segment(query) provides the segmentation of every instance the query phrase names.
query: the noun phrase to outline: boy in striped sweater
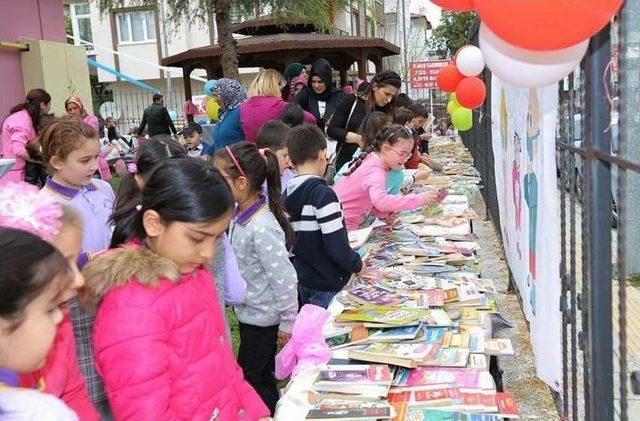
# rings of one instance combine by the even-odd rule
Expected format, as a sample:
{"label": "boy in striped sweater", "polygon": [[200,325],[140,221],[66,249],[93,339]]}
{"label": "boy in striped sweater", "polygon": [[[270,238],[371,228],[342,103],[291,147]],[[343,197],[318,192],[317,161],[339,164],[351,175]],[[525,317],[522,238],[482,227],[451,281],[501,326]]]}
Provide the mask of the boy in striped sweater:
{"label": "boy in striped sweater", "polygon": [[326,151],[327,145],[325,137],[316,126],[303,125],[293,128],[286,136],[289,157],[295,168],[297,176],[291,179],[283,196],[285,206],[296,235],[291,252],[293,256],[292,260],[298,276],[298,289],[300,306],[309,303],[326,308],[334,297],[345,285],[352,274],[364,272],[365,266],[360,257],[350,246],[340,203],[335,193],[322,176],[325,172],[327,164]]}

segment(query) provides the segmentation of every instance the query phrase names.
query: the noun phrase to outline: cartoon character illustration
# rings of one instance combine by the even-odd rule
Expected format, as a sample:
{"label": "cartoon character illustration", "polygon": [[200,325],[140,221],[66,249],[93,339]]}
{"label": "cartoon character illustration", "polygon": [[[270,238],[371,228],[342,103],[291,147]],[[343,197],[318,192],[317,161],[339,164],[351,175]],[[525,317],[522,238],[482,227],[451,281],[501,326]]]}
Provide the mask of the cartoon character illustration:
{"label": "cartoon character illustration", "polygon": [[[521,232],[522,208],[522,200],[520,174],[520,163],[522,147],[521,144],[521,139],[517,132],[514,132],[514,158],[512,166],[512,195],[515,211],[515,226],[516,232]],[[518,235],[516,235],[516,246],[519,260],[522,260],[522,252]]]}
{"label": "cartoon character illustration", "polygon": [[523,180],[525,200],[529,210],[529,242],[528,246],[529,274],[526,282],[531,286],[530,301],[534,315],[535,311],[536,296],[535,292],[536,282],[536,257],[538,189],[537,177],[534,170],[534,160],[537,153],[538,145],[538,141],[541,131],[540,127],[541,119],[540,106],[536,89],[529,89],[529,110],[527,118],[527,135],[526,139],[527,161],[526,173]]}

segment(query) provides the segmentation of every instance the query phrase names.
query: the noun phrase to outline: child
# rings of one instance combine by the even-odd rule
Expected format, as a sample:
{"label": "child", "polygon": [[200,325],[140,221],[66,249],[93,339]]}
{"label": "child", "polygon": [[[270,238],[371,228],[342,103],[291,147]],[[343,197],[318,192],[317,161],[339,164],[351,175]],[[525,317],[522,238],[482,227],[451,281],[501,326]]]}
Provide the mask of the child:
{"label": "child", "polygon": [[[75,210],[79,215],[83,223],[84,235],[82,245],[82,252],[77,264],[81,269],[90,259],[92,254],[108,248],[111,240],[111,230],[108,220],[113,208],[114,196],[111,186],[103,180],[91,178],[97,167],[97,158],[99,151],[99,141],[93,128],[81,121],[66,117],[56,119],[46,127],[41,136],[43,155],[51,176],[47,178],[45,186],[41,191],[42,195],[51,197]],[[93,361],[93,351],[91,345],[91,332],[93,324],[93,317],[83,311],[74,298],[71,302],[71,315],[76,343],[76,350],[80,367],[85,378],[92,402],[100,411],[109,412],[101,379],[96,373]]]}
{"label": "child", "polygon": [[[73,275],[64,294],[65,301],[75,297],[78,289],[84,285],[84,279],[77,269],[76,260],[80,251],[82,239],[82,227],[78,215],[68,207],[61,205],[51,198],[40,196],[37,187],[24,183],[10,184],[0,191],[0,226],[20,229],[31,233],[49,242],[56,247],[69,262]],[[62,321],[58,326],[55,341],[47,356],[45,365],[39,370],[21,376],[20,385],[29,388],[38,388],[42,391],[60,398],[84,420],[98,420],[99,416],[89,399],[84,378],[80,373],[76,359],[75,342],[69,316],[66,311]]]}
{"label": "child", "polygon": [[361,155],[335,187],[335,191],[343,206],[347,229],[352,230],[357,229],[372,212],[377,216],[383,217],[392,212],[415,209],[440,199],[442,195],[432,191],[419,194],[410,194],[402,196],[389,195],[385,189],[386,178],[389,170],[400,166],[410,157],[414,142],[412,138],[403,127],[396,125],[388,125],[380,132],[373,143],[370,153]]}
{"label": "child", "polygon": [[365,267],[358,253],[351,249],[343,219],[341,206],[335,193],[322,177],[327,164],[326,151],[326,139],[317,126],[301,126],[293,129],[287,136],[287,146],[298,175],[292,180],[284,194],[285,205],[296,234],[292,250],[294,266],[298,275],[298,289],[300,306],[308,303],[327,308],[333,298],[346,284],[353,273],[363,273]]}
{"label": "child", "polygon": [[226,229],[231,213],[232,199],[229,189],[217,171],[203,161],[186,158],[172,158],[157,166],[147,177],[142,192],[112,215],[118,230],[129,233],[130,240],[93,261],[85,269],[86,285],[82,299],[84,306],[97,309],[93,341],[95,347],[97,369],[103,377],[115,419],[148,420],[258,419],[268,415],[268,410],[255,392],[243,378],[225,334],[224,320],[217,300],[214,282],[208,270],[218,238]]}
{"label": "child", "polygon": [[285,190],[289,182],[295,175],[291,168],[291,163],[288,156],[288,152],[285,138],[292,129],[282,121],[273,120],[266,123],[260,128],[256,137],[256,146],[260,149],[269,149],[277,155],[280,171],[281,187],[281,191]]}
{"label": "child", "polygon": [[301,125],[305,123],[304,117],[304,113],[302,108],[299,104],[295,103],[288,103],[284,108],[282,114],[281,121],[288,125],[289,127],[293,127]]}
{"label": "child", "polygon": [[187,152],[189,157],[203,157],[203,151],[207,149],[209,145],[203,142],[203,130],[201,125],[197,123],[189,123],[189,125],[183,129],[182,134],[187,148]]}
{"label": "child", "polygon": [[[230,185],[237,207],[230,224],[229,233],[242,275],[247,282],[248,291],[245,303],[234,307],[239,324],[241,342],[238,354],[238,362],[243,369],[245,376],[265,402],[273,415],[279,397],[276,382],[273,374],[277,342],[286,343],[290,337],[297,311],[296,272],[288,257],[288,245],[292,240],[293,234],[281,204],[278,158],[269,150],[261,150],[246,141],[222,149],[216,153],[215,164]],[[266,179],[268,188],[268,199],[260,195],[260,188]]]}
{"label": "child", "polygon": [[418,103],[415,103],[409,106],[409,110],[415,115],[410,122],[410,127],[413,132],[415,138],[418,145],[418,149],[421,154],[428,153],[428,141],[432,138],[430,134],[426,133],[423,126],[429,117],[429,113],[426,107]]}
{"label": "child", "polygon": [[60,307],[65,301],[65,294],[74,277],[68,262],[61,253],[45,241],[30,233],[20,229],[0,228],[0,328],[0,392],[0,413],[3,419],[39,419],[73,421],[79,418],[66,405],[52,395],[46,395],[35,390],[17,388],[20,374],[37,370],[45,366],[48,355],[56,337],[56,327],[63,319],[63,312]]}
{"label": "child", "polygon": [[[156,165],[171,158],[186,157],[186,150],[176,141],[169,137],[165,139],[149,141],[142,145],[138,151],[133,171],[126,174],[123,178],[117,195],[115,207],[116,213],[118,212],[140,194],[143,187]],[[222,234],[217,246],[212,267],[212,273],[216,282],[220,307],[224,309],[226,303],[235,304],[242,302],[246,294],[246,283],[239,272],[235,255],[226,234]],[[113,247],[128,241],[130,233],[122,231],[123,225],[115,228],[112,240]]]}

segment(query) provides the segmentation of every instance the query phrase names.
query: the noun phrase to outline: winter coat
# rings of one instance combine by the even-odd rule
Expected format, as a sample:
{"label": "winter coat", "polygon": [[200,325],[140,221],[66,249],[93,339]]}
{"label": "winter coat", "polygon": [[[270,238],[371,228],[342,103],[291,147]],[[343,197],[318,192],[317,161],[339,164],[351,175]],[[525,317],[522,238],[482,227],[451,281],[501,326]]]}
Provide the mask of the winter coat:
{"label": "winter coat", "polygon": [[34,372],[22,375],[20,379],[20,386],[27,388],[39,388],[41,380],[45,380],[43,392],[58,397],[84,421],[100,420],[98,413],[91,403],[88,394],[84,378],[80,372],[77,361],[74,337],[70,317],[66,316],[58,327],[55,341],[47,356],[44,367]]}
{"label": "winter coat", "polygon": [[[325,125],[345,95],[342,91],[332,86],[332,68],[327,60],[320,58],[315,61],[312,66],[309,75],[307,86],[294,98],[293,102],[297,103],[306,111],[312,114],[316,119],[317,124],[320,129],[324,131]],[[321,78],[327,87],[327,90],[321,94],[317,94],[312,87],[312,80],[313,76],[317,76]]]}
{"label": "winter coat", "polygon": [[[240,122],[244,136],[244,140],[254,143],[259,130],[264,123],[271,120],[280,120],[282,115],[283,110],[288,103],[278,97],[262,96],[255,96],[250,98],[239,107],[240,113]],[[304,112],[305,121],[310,124],[315,124],[316,120],[314,116],[307,112]]]}
{"label": "winter coat", "polygon": [[3,123],[1,132],[2,148],[2,156],[5,158],[14,158],[16,162],[10,171],[0,179],[0,187],[10,182],[25,181],[25,167],[26,159],[29,155],[26,149],[26,144],[36,137],[36,132],[32,122],[31,116],[27,110],[23,109],[8,116]]}
{"label": "winter coat", "polygon": [[207,269],[200,267],[190,274],[181,275],[175,263],[135,244],[130,243],[126,246],[109,252],[90,263],[84,272],[87,283],[83,303],[90,308],[98,304],[93,336],[98,372],[102,375],[113,414],[117,420],[255,420],[269,415],[269,411],[255,391],[243,378],[242,371],[235,361],[226,331],[214,281]]}
{"label": "winter coat", "polygon": [[376,153],[370,153],[363,161],[361,165],[350,176],[343,176],[334,188],[336,194],[342,204],[347,230],[351,231],[357,229],[372,212],[375,216],[386,217],[389,213],[415,209],[425,205],[425,199],[420,194],[394,195],[388,194],[386,190],[386,180],[388,172],[383,163]]}
{"label": "winter coat", "polygon": [[167,134],[169,135],[178,133],[165,106],[154,103],[144,110],[143,117],[138,130],[138,135],[142,135],[147,124],[148,124],[148,131],[149,137],[159,134]]}

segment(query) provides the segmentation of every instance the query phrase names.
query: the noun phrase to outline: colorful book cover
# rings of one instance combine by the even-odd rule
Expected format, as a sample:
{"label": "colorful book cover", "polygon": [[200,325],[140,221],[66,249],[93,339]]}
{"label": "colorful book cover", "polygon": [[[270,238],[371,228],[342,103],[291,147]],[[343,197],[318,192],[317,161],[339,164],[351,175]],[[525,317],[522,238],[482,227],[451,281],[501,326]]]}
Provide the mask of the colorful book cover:
{"label": "colorful book cover", "polygon": [[446,327],[452,325],[452,321],[451,319],[444,310],[434,309],[430,309],[424,321],[425,325],[432,326]]}
{"label": "colorful book cover", "polygon": [[485,340],[485,353],[491,355],[515,355],[513,345],[510,339],[502,338],[491,338]]}
{"label": "colorful book cover", "polygon": [[518,409],[516,405],[515,399],[512,393],[496,393],[496,400],[498,407],[498,411],[501,416],[508,418],[519,418],[520,414]]}
{"label": "colorful book cover", "polygon": [[438,344],[442,343],[444,336],[448,330],[446,327],[425,327],[425,341],[428,343],[438,343]]}
{"label": "colorful book cover", "polygon": [[469,368],[480,371],[484,371],[488,370],[488,366],[487,357],[485,354],[469,354],[467,365]]}
{"label": "colorful book cover", "polygon": [[448,367],[463,367],[467,366],[468,359],[469,355],[469,350],[464,348],[441,348],[437,361],[439,366]]}
{"label": "colorful book cover", "polygon": [[348,294],[357,301],[362,304],[369,305],[387,306],[388,305],[396,305],[406,300],[406,298],[398,295],[388,290],[375,285],[362,285],[348,290]]}
{"label": "colorful book cover", "polygon": [[370,335],[368,339],[371,341],[375,341],[386,342],[394,340],[406,340],[415,339],[423,325],[417,325],[415,326],[405,326],[394,328],[387,328],[377,331]]}
{"label": "colorful book cover", "polygon": [[390,383],[392,380],[392,375],[388,365],[381,364],[373,364],[369,365],[346,365],[328,366],[322,369],[318,375],[316,382],[347,383]]}
{"label": "colorful book cover", "polygon": [[333,400],[325,399],[314,406],[308,413],[306,419],[311,420],[321,420],[368,419],[389,418],[392,414],[390,405],[386,402],[374,401],[351,401]]}
{"label": "colorful book cover", "polygon": [[430,350],[429,344],[393,343],[375,343],[358,350],[367,353],[387,356],[396,357],[418,361],[424,358]]}
{"label": "colorful book cover", "polygon": [[335,320],[349,322],[365,322],[382,323],[392,325],[400,325],[417,324],[420,316],[420,313],[411,310],[374,306],[363,306],[359,308],[347,310],[338,316]]}
{"label": "colorful book cover", "polygon": [[453,384],[459,387],[468,388],[477,388],[479,383],[479,372],[463,368],[454,368],[428,367],[420,366],[411,370],[407,370],[406,378],[403,378],[402,384],[393,384],[397,386],[409,387],[424,386],[442,384]]}

